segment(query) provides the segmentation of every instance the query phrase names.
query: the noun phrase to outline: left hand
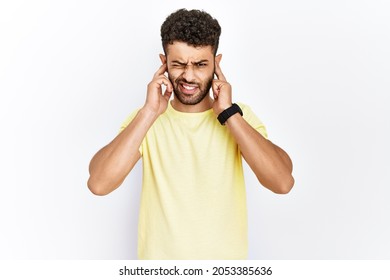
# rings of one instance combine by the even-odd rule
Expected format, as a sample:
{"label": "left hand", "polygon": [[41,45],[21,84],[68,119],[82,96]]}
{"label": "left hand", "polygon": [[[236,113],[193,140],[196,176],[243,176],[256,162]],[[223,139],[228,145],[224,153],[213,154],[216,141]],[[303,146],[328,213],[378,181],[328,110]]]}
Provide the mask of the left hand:
{"label": "left hand", "polygon": [[220,66],[219,65],[216,60],[215,65],[215,72],[217,79],[212,80],[212,88],[214,100],[213,105],[212,104],[214,113],[218,116],[221,112],[228,108],[232,105],[232,92],[231,85],[227,82],[225,77],[221,70]]}

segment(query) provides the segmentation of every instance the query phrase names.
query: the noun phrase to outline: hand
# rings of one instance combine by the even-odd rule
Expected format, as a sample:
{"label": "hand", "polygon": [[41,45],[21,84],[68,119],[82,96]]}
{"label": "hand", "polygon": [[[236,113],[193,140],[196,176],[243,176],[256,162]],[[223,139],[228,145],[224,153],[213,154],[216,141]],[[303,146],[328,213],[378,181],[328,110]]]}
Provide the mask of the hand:
{"label": "hand", "polygon": [[216,60],[215,65],[215,73],[218,79],[214,79],[212,83],[212,88],[214,100],[213,104],[213,108],[214,112],[217,116],[223,111],[228,108],[232,105],[232,92],[231,85],[227,82],[225,77],[221,70],[220,66],[219,65]]}
{"label": "hand", "polygon": [[[144,108],[153,113],[158,117],[160,115],[167,109],[168,103],[171,96],[173,90],[173,86],[169,80],[164,74],[167,70],[167,66],[165,62],[160,67],[154,75],[152,81],[148,84],[146,101],[144,107]],[[163,95],[162,93],[162,85],[166,85],[166,88]]]}

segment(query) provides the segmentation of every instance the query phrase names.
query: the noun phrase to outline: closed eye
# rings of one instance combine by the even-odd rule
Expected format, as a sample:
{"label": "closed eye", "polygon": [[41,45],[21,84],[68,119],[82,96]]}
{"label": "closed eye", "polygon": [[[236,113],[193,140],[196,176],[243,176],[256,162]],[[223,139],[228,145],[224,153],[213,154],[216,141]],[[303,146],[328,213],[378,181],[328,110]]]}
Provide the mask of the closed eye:
{"label": "closed eye", "polygon": [[172,67],[178,68],[182,68],[186,67],[186,64],[176,63],[172,63],[172,65],[171,63]]}
{"label": "closed eye", "polygon": [[[172,61],[171,63],[171,67],[176,68],[186,68],[187,66],[187,64],[179,61]],[[198,62],[194,62],[192,63],[195,67],[200,68],[204,68],[208,66],[208,65],[207,61],[200,61]]]}
{"label": "closed eye", "polygon": [[197,68],[198,67],[202,67],[200,68],[205,67],[207,66],[207,63],[201,62],[200,63],[196,63]]}

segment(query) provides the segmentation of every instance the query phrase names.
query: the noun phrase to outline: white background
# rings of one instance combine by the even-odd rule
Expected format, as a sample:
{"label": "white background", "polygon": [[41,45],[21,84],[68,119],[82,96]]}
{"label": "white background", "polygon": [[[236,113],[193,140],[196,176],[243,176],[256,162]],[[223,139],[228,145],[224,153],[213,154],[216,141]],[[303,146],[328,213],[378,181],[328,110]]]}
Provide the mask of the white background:
{"label": "white background", "polygon": [[108,196],[98,197],[91,194],[86,185],[89,161],[96,152],[116,135],[120,125],[130,112],[143,105],[147,84],[160,64],[158,54],[162,52],[159,30],[162,22],[171,12],[182,7],[203,9],[218,19],[222,27],[219,53],[223,54],[222,69],[233,87],[234,100],[249,104],[267,127],[270,139],[288,152],[294,163],[295,187],[289,195],[276,195],[260,186],[250,169],[245,165],[248,200],[250,259],[390,259],[390,161],[390,115],[389,110],[390,78],[390,6],[387,1],[303,1],[107,1],[1,1],[0,5],[0,191],[0,259],[136,259],[138,212],[142,170],[139,162],[122,186]]}

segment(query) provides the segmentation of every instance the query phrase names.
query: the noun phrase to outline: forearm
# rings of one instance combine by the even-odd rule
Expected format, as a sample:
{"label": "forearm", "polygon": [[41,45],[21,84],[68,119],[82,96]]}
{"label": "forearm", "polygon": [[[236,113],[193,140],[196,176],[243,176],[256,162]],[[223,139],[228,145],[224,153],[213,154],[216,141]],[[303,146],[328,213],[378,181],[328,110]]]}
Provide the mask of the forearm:
{"label": "forearm", "polygon": [[95,194],[100,195],[104,195],[109,193],[116,189],[123,181],[132,169],[140,157],[139,148],[147,132],[155,120],[157,115],[143,107],[137,114],[131,123],[111,142],[100,150],[96,154],[92,159],[89,167],[90,177],[88,181],[88,188]]}
{"label": "forearm", "polygon": [[226,125],[236,141],[244,158],[255,174],[262,185],[276,193],[288,193],[291,189],[294,183],[294,180],[291,174],[292,172],[292,163],[288,155],[280,148],[265,138],[248,124],[239,114],[235,114],[227,120]]}

